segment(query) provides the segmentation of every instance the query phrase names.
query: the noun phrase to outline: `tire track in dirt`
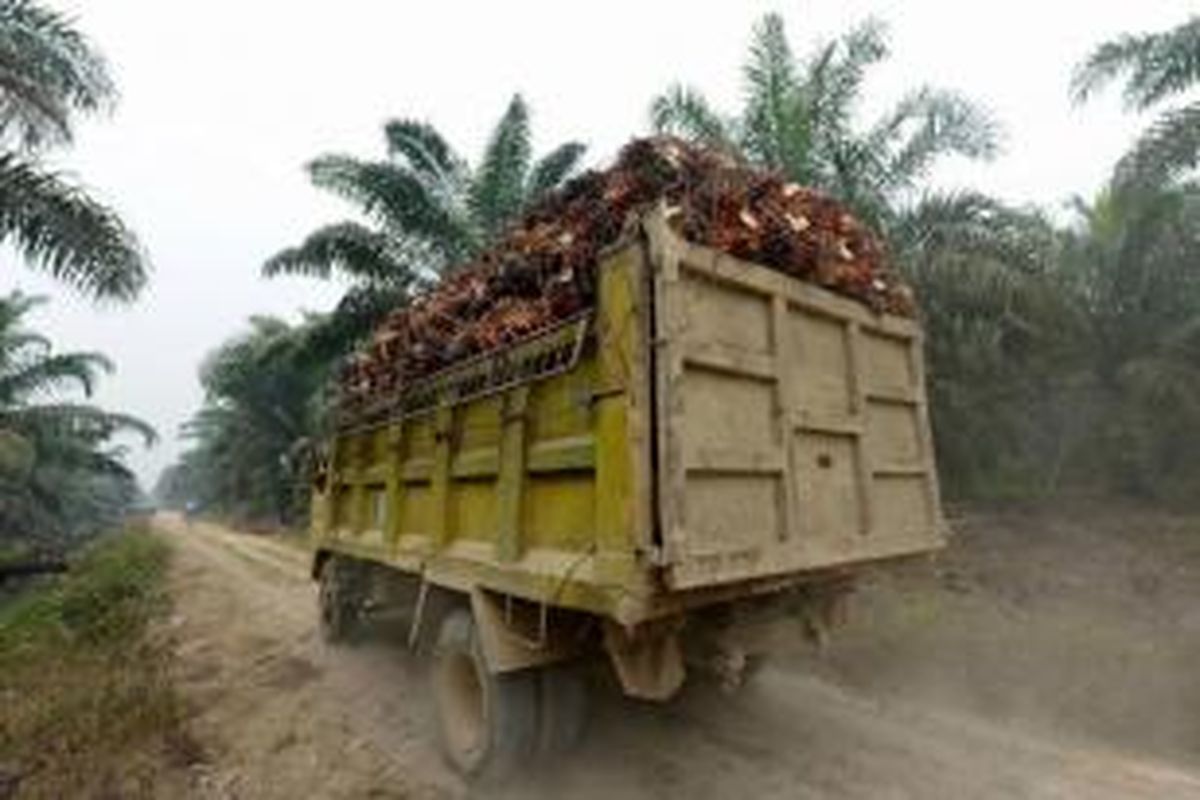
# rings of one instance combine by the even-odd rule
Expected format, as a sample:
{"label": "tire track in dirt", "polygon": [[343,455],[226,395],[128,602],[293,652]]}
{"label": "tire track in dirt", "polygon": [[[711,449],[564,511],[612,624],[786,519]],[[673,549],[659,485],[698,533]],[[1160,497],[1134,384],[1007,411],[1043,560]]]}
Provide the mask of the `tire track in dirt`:
{"label": "tire track in dirt", "polygon": [[765,671],[758,682],[735,698],[700,685],[665,707],[624,700],[610,687],[599,687],[590,737],[580,751],[502,789],[469,789],[443,766],[432,743],[432,716],[421,665],[398,646],[382,643],[350,649],[327,648],[316,633],[315,592],[304,553],[269,539],[236,534],[206,523],[189,527],[168,518],[159,527],[177,545],[173,578],[181,690],[193,711],[192,730],[207,756],[192,772],[196,798],[498,797],[646,798],[908,798],[926,800],[1025,798],[1118,800],[1200,798],[1200,780],[1174,768],[1110,752],[1061,745],[952,712],[863,697],[810,676],[778,669]]}
{"label": "tire track in dirt", "polygon": [[192,770],[196,798],[436,798],[461,796],[462,786],[443,766],[426,741],[429,710],[419,695],[404,688],[424,685],[411,660],[395,648],[380,645],[337,651],[322,644],[315,630],[315,593],[303,554],[266,540],[239,535],[203,522],[189,527],[169,518],[159,526],[176,546],[172,578],[176,610],[173,635],[178,643],[179,687],[191,711],[191,729],[207,757]]}

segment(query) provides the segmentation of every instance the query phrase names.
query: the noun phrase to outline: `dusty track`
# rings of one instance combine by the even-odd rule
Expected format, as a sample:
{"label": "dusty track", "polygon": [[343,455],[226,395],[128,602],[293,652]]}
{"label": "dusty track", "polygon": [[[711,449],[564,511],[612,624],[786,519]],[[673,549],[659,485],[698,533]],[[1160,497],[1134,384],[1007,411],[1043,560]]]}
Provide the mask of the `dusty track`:
{"label": "dusty track", "polygon": [[382,644],[334,650],[323,645],[315,633],[314,593],[303,552],[273,540],[234,534],[216,526],[165,520],[160,527],[176,543],[174,632],[179,644],[181,688],[193,712],[192,731],[200,747],[190,780],[195,797],[234,798],[459,797],[463,796],[615,798],[920,798],[1077,798],[1118,800],[1200,798],[1200,779],[1178,768],[1101,749],[1042,740],[1024,731],[905,699],[905,692],[869,697],[798,671],[767,670],[753,687],[732,698],[699,686],[668,706],[636,704],[601,689],[591,733],[582,750],[554,768],[500,790],[470,790],[444,768],[430,739],[430,712],[421,665],[397,646]]}

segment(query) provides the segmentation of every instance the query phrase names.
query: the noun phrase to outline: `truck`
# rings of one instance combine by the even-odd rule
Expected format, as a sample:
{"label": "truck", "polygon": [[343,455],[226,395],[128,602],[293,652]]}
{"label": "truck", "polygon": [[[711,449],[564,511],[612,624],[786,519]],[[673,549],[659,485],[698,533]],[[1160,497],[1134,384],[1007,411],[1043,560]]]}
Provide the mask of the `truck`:
{"label": "truck", "polygon": [[840,617],[844,598],[866,565],[929,554],[945,540],[924,382],[921,331],[918,320],[880,312],[813,284],[687,241],[673,230],[662,206],[643,213],[598,260],[595,305],[529,338],[447,367],[338,422],[313,485],[313,576],[319,582],[320,626],[328,641],[346,640],[378,609],[402,609],[409,645],[431,650],[430,677],[441,746],[452,767],[471,777],[505,772],[537,751],[554,753],[578,738],[586,706],[584,665],[610,665],[621,690],[632,697],[665,702],[678,691],[689,671],[710,670],[732,685],[760,660],[770,620],[786,615],[821,637]]}

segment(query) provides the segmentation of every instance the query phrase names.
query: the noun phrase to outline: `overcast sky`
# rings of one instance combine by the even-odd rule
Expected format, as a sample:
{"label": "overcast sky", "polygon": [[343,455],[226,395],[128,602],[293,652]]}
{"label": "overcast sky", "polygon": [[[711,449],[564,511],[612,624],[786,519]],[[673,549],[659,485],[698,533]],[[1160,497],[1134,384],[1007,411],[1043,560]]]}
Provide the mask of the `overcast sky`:
{"label": "overcast sky", "polygon": [[338,288],[307,279],[260,279],[258,270],[265,257],[347,210],[307,186],[301,165],[316,154],[335,150],[370,156],[382,153],[380,127],[391,116],[429,119],[464,153],[474,158],[512,93],[522,91],[534,110],[535,142],[543,148],[573,137],[591,145],[591,164],[609,158],[629,136],[645,132],[649,98],[676,79],[691,83],[727,109],[736,108],[742,62],[754,20],[770,9],[782,12],[797,51],[872,14],[890,24],[893,58],[872,75],[865,116],[923,82],[961,90],[990,108],[1006,127],[1006,154],[986,166],[949,165],[938,174],[940,183],[978,187],[1008,199],[1058,209],[1069,196],[1093,192],[1144,121],[1123,113],[1114,95],[1083,108],[1072,108],[1066,95],[1071,68],[1095,43],[1122,32],[1164,28],[1198,11],[1200,4],[1179,0],[950,2],[946,0],[825,0],[802,3],[723,2],[436,2],[232,0],[47,0],[72,14],[111,60],[123,98],[113,117],[85,125],[76,148],[60,157],[62,164],[119,209],[144,240],[155,266],[151,287],[134,307],[96,307],[28,271],[10,266],[0,272],[0,287],[51,294],[54,302],[33,320],[66,349],[99,349],[116,359],[119,371],[97,392],[98,403],[144,417],[164,435],[157,449],[132,453],[131,461],[147,486],[182,448],[176,431],[202,400],[195,369],[206,353],[256,313],[296,317],[299,309],[326,309],[338,298]]}

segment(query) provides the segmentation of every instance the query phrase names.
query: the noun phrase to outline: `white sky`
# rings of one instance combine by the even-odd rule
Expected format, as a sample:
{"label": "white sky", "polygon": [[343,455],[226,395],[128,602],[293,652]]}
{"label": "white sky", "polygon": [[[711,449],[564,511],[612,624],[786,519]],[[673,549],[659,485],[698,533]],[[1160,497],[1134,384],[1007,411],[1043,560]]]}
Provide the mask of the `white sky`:
{"label": "white sky", "polygon": [[256,313],[295,318],[300,308],[326,309],[338,298],[338,287],[302,279],[261,280],[258,269],[267,256],[344,213],[342,205],[308,187],[301,166],[312,156],[335,149],[372,157],[382,154],[380,126],[389,117],[412,116],[432,121],[464,154],[474,158],[512,93],[521,90],[533,108],[535,137],[541,149],[573,137],[591,145],[591,162],[609,158],[627,138],[646,131],[646,108],[651,97],[675,79],[691,83],[727,109],[736,108],[741,67],[753,22],[770,9],[783,12],[796,51],[873,13],[891,25],[893,58],[870,79],[868,107],[878,108],[922,82],[959,89],[991,108],[1007,129],[1006,154],[988,166],[950,165],[939,174],[944,183],[979,187],[1009,200],[1056,208],[1073,193],[1091,194],[1144,121],[1122,114],[1114,92],[1083,108],[1072,108],[1066,95],[1071,68],[1095,43],[1122,32],[1165,28],[1200,10],[1200,3],[1177,0],[950,2],[946,0],[825,0],[787,4],[755,2],[459,2],[224,0],[48,0],[71,13],[111,60],[123,98],[113,118],[87,124],[62,163],[122,212],[146,243],[155,266],[152,286],[132,307],[97,307],[24,269],[7,264],[0,273],[0,287],[51,294],[54,300],[33,319],[64,349],[101,349],[119,365],[97,394],[99,404],[143,416],[164,435],[157,449],[132,453],[131,462],[147,485],[182,449],[176,430],[202,402],[195,369],[204,355]]}

